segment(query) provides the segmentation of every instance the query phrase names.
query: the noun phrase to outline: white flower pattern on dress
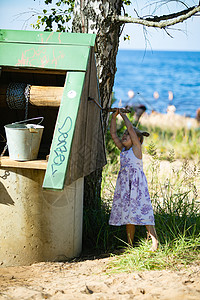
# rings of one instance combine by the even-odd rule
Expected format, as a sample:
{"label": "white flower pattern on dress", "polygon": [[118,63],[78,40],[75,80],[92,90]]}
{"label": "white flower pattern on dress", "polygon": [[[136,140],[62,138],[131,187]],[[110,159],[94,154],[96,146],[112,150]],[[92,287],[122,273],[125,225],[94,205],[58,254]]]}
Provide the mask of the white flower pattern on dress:
{"label": "white flower pattern on dress", "polygon": [[109,224],[118,226],[127,224],[144,225],[155,225],[154,218],[153,210],[149,194],[147,181],[145,175],[143,171],[143,164],[142,160],[137,158],[134,154],[131,147],[127,152],[123,149],[120,155],[120,170],[118,174],[111,213],[109,221]]}

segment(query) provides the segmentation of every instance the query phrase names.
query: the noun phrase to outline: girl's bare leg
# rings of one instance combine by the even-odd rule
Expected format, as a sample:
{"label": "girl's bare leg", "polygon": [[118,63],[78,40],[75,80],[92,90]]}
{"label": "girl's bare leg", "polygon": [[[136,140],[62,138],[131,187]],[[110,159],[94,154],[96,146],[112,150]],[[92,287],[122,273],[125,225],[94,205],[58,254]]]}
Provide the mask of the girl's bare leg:
{"label": "girl's bare leg", "polygon": [[150,236],[152,240],[152,245],[151,250],[156,251],[158,248],[158,242],[155,226],[153,225],[146,225],[146,228],[148,232],[147,233],[147,239]]}
{"label": "girl's bare leg", "polygon": [[131,224],[127,224],[126,226],[126,230],[128,243],[131,247],[133,245],[133,241],[135,232],[135,225]]}

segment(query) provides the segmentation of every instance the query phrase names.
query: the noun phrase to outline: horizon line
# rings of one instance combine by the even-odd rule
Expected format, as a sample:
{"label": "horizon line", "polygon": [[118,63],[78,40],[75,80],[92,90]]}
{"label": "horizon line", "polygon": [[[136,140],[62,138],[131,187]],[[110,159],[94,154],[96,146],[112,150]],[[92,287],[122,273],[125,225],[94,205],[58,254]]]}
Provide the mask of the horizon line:
{"label": "horizon line", "polygon": [[200,52],[200,50],[197,50],[193,49],[195,50],[185,49],[145,49],[139,48],[141,49],[136,49],[130,48],[132,49],[124,48],[120,48],[120,46],[118,50],[136,51],[143,51],[148,52],[161,51],[165,52],[164,51],[168,52],[166,51],[171,52]]}

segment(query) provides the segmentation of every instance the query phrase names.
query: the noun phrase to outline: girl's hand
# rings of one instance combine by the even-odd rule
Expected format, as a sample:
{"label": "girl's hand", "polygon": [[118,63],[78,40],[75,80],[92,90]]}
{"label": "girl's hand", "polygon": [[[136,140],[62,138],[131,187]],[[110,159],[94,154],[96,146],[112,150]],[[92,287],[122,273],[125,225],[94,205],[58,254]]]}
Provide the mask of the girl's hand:
{"label": "girl's hand", "polygon": [[123,119],[125,116],[126,118],[126,114],[124,113],[119,109],[119,113]]}
{"label": "girl's hand", "polygon": [[133,126],[131,122],[128,118],[126,114],[124,113],[119,109],[119,112],[121,116],[124,121],[127,128],[129,131],[130,126],[132,129]]}
{"label": "girl's hand", "polygon": [[120,112],[118,107],[114,113],[113,111],[112,118],[113,116],[115,119]]}

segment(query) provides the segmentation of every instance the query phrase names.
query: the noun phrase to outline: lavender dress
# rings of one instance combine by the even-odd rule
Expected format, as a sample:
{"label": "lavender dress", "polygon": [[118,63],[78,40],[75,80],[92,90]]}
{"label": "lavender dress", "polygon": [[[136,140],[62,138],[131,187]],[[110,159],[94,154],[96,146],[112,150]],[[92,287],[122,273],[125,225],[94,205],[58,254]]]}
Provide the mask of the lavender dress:
{"label": "lavender dress", "polygon": [[154,216],[151,202],[148,190],[148,187],[146,177],[143,171],[143,164],[142,160],[137,158],[134,154],[132,147],[126,152],[124,148],[120,154],[120,169],[117,180],[116,185],[111,213],[110,217],[109,224],[118,226],[127,224],[144,225],[154,225]]}

